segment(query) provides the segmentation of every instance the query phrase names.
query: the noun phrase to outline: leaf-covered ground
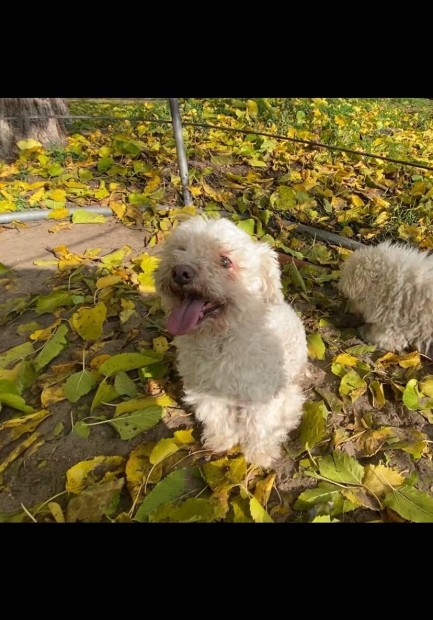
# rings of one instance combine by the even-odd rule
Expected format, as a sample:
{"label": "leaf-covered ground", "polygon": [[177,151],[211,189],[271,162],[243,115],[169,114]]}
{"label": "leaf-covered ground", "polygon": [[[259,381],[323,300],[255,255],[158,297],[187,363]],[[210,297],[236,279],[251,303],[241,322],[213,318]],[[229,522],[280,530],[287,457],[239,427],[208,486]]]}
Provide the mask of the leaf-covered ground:
{"label": "leaf-covered ground", "polygon": [[[0,520],[27,521],[376,521],[433,521],[433,472],[430,443],[433,426],[433,370],[431,361],[414,351],[398,356],[367,345],[357,338],[356,326],[335,289],[341,262],[350,252],[297,234],[291,221],[303,222],[368,243],[387,237],[409,240],[424,248],[433,248],[433,228],[431,222],[432,172],[316,149],[266,137],[184,127],[194,205],[210,212],[222,211],[252,234],[273,244],[280,251],[308,263],[286,264],[282,273],[286,296],[303,319],[309,338],[310,376],[304,380],[308,398],[301,426],[286,445],[287,455],[272,472],[246,465],[241,454],[211,455],[200,446],[200,431],[189,412],[182,409],[180,383],[174,368],[174,353],[153,287],[152,273],[157,263],[155,248],[185,214],[177,169],[171,126],[140,122],[99,122],[100,129],[90,131],[83,120],[71,133],[65,150],[46,151],[32,141],[20,143],[21,155],[12,165],[0,165],[0,213],[49,207],[54,221],[31,229],[15,223],[0,228],[0,512]],[[276,132],[433,165],[433,105],[425,100],[259,100],[184,100],[184,120]],[[71,112],[168,118],[164,103],[95,103],[70,102]],[[91,221],[84,207],[95,204],[110,207],[119,222]],[[83,207],[73,223],[63,220],[70,205]],[[141,236],[139,245],[125,242],[124,232]]]}

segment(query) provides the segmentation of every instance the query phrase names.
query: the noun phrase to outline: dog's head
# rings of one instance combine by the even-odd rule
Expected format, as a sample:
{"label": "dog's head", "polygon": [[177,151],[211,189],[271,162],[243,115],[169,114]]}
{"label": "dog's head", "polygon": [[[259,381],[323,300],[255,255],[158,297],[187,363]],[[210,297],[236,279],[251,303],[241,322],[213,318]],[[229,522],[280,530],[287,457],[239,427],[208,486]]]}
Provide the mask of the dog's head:
{"label": "dog's head", "polygon": [[161,261],[155,273],[156,288],[161,297],[163,309],[168,313],[167,329],[174,335],[183,335],[192,331],[217,330],[229,325],[246,311],[259,309],[265,305],[278,303],[283,300],[279,266],[276,254],[267,244],[253,241],[248,234],[226,219],[210,220],[197,216],[182,223],[171,233],[161,252]]}
{"label": "dog's head", "polygon": [[352,312],[362,312],[364,302],[373,296],[381,277],[381,258],[375,247],[366,247],[355,251],[351,255],[344,263],[338,285],[339,290],[349,299]]}

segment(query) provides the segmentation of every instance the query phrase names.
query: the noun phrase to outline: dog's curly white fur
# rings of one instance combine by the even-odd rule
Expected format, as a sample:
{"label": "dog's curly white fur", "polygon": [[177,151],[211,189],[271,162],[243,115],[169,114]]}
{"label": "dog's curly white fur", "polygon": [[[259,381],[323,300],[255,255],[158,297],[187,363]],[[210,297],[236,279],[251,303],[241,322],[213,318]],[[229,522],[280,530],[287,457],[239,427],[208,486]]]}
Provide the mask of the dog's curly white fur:
{"label": "dog's curly white fur", "polygon": [[362,331],[363,337],[369,342],[384,350],[400,352],[409,347],[414,348],[425,354],[431,353],[433,338],[433,256],[411,247],[386,241],[372,247],[366,247],[355,251],[344,263],[338,287],[349,300],[352,310],[362,315],[367,325]]}
{"label": "dog's curly white fur", "polygon": [[217,453],[239,445],[248,461],[268,468],[281,454],[281,445],[290,430],[297,426],[301,416],[304,397],[296,380],[308,362],[305,331],[301,320],[284,300],[281,288],[280,271],[276,254],[267,244],[253,241],[248,234],[226,219],[207,220],[197,216],[182,223],[172,232],[162,250],[162,259],[155,273],[157,289],[168,317],[167,326],[176,339],[178,369],[183,380],[186,402],[192,406],[196,416],[203,424],[204,445]]}

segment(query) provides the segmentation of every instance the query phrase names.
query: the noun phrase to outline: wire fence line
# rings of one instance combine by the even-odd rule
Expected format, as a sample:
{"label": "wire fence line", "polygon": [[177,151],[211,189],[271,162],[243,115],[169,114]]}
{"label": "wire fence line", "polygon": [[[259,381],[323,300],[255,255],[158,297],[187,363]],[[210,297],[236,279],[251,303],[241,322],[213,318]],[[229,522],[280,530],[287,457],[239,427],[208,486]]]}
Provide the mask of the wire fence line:
{"label": "wire fence line", "polygon": [[[426,170],[433,171],[433,167],[420,162],[403,160],[374,154],[367,152],[305,139],[295,138],[269,132],[257,131],[252,129],[238,128],[187,121],[186,121],[181,124],[186,127],[190,127],[219,130],[224,132],[237,133],[248,135],[256,135],[305,145],[316,148],[322,148],[331,151],[341,152],[379,160],[397,164]],[[140,117],[126,116],[121,117],[108,115],[45,115],[43,116],[31,116],[27,119],[34,121],[39,121],[52,119],[71,120],[87,120],[124,121],[143,123],[151,123],[165,125],[173,125],[173,119],[148,119]],[[20,120],[17,116],[4,117],[5,120]]]}

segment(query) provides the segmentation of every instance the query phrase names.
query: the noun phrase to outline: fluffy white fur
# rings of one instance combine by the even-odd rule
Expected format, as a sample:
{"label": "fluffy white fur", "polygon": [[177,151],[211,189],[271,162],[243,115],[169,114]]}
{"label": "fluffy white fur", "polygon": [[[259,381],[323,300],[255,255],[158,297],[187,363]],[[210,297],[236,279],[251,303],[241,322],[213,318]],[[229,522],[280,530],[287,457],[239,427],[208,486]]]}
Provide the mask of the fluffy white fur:
{"label": "fluffy white fur", "polygon": [[[183,380],[186,402],[192,406],[196,416],[203,424],[204,446],[216,452],[225,451],[239,444],[248,461],[268,468],[281,454],[281,445],[290,430],[297,426],[301,416],[304,397],[296,380],[308,362],[305,331],[302,323],[292,308],[284,300],[281,288],[280,271],[276,254],[267,244],[254,242],[248,234],[226,219],[206,220],[198,216],[181,224],[172,232],[162,250],[162,260],[156,272],[157,290],[161,296],[163,308],[169,317],[168,326],[176,324],[172,317],[178,317],[185,296],[204,299],[220,306],[186,334],[176,336],[178,369]],[[173,280],[173,267],[187,265],[195,270],[195,275],[192,281],[181,287]]]}
{"label": "fluffy white fur", "polygon": [[374,247],[366,247],[356,251],[350,256],[343,266],[339,287],[342,292],[349,300],[353,311],[362,315],[367,324],[362,333],[366,340],[384,350],[400,352],[409,347],[414,348],[425,354],[432,353],[433,321],[433,256],[408,246],[383,242]]}

